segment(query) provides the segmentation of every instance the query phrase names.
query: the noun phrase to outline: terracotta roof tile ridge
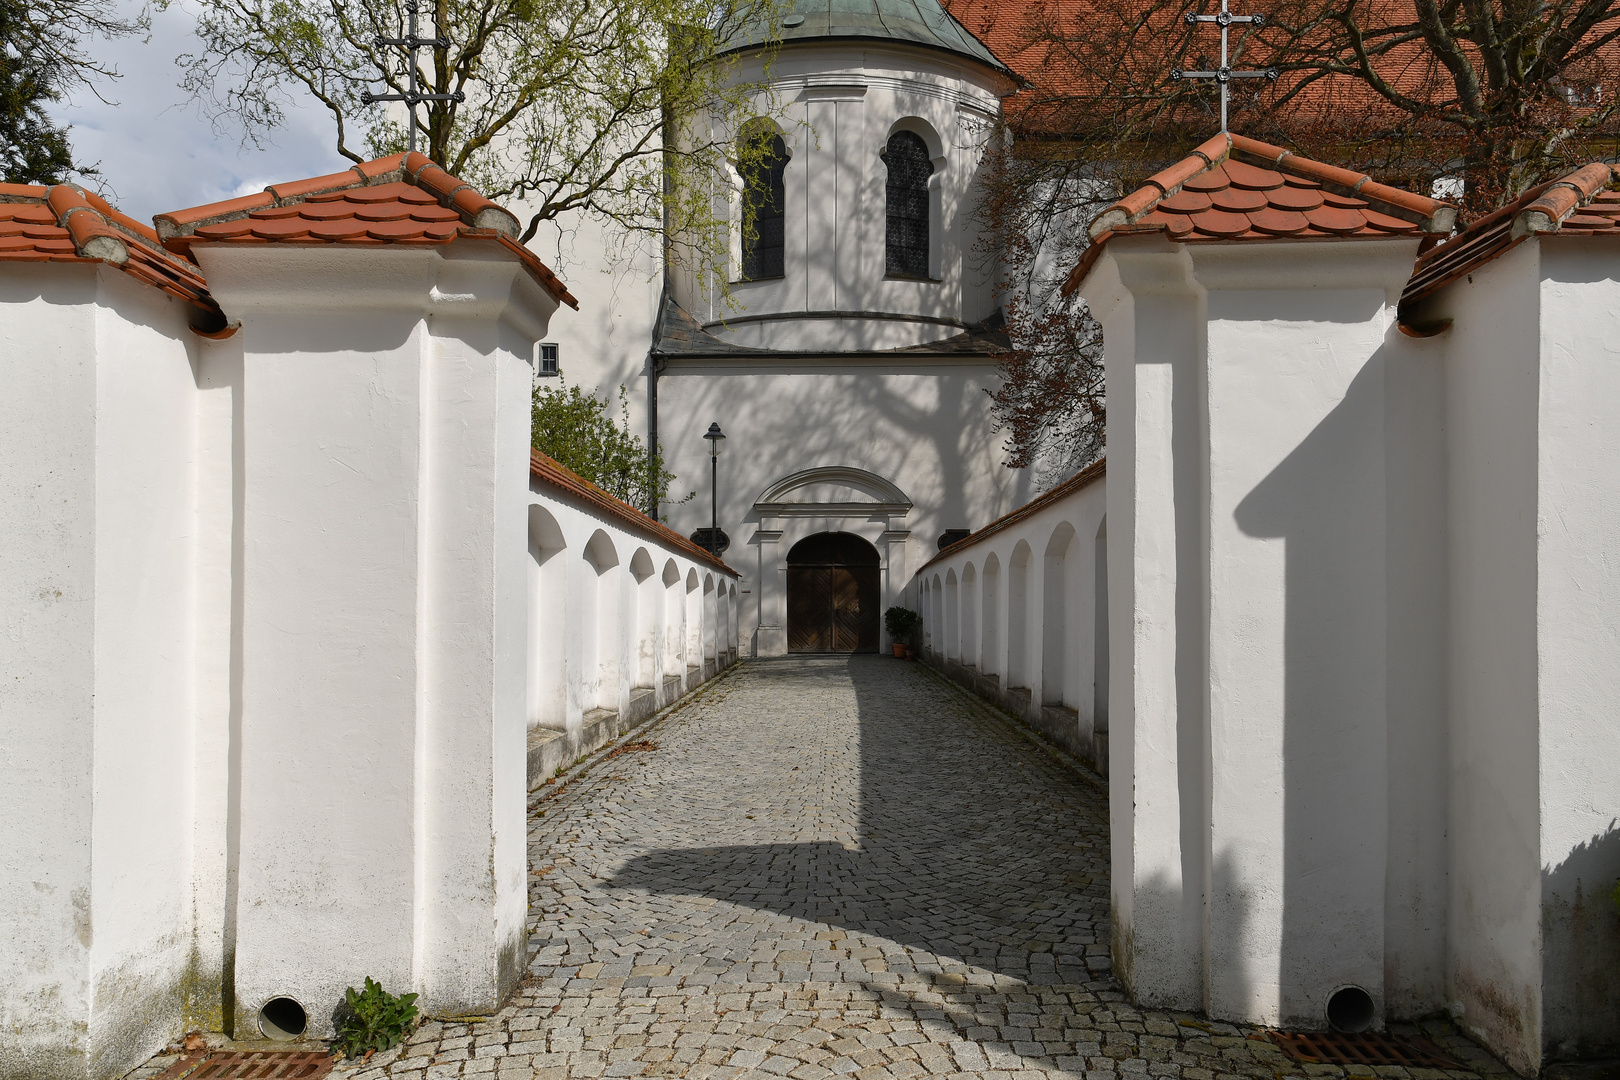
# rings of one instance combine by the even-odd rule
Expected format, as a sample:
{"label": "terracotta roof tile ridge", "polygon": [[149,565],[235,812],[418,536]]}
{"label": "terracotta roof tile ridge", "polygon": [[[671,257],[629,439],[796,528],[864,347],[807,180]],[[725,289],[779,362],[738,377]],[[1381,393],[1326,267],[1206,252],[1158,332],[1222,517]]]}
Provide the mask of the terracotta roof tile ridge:
{"label": "terracotta roof tile ridge", "polygon": [[414,185],[435,195],[443,205],[460,213],[468,224],[475,228],[495,230],[515,240],[521,236],[522,229],[517,217],[419,152],[411,152],[404,157],[403,173]]}
{"label": "terracotta roof tile ridge", "polygon": [[1513,240],[1535,233],[1557,232],[1572,213],[1587,204],[1614,181],[1614,173],[1610,166],[1600,162],[1593,162],[1550,184],[1535,198],[1525,203],[1515,216],[1511,229]]}
{"label": "terracotta roof tile ridge", "polygon": [[1232,149],[1231,137],[1223,133],[1206,141],[1180,162],[1150,177],[1137,189],[1104,210],[1089,226],[1088,232],[1094,243],[1101,241],[1102,234],[1123,231],[1153,211],[1160,201],[1176,194],[1190,180],[1226,160]]}
{"label": "terracotta roof tile ridge", "polygon": [[1450,204],[1377,182],[1368,175],[1306,158],[1280,147],[1241,135],[1231,135],[1234,157],[1319,183],[1335,193],[1365,200],[1375,209],[1421,225],[1426,233],[1449,234],[1455,225],[1456,209]]}
{"label": "terracotta roof tile ridge", "polygon": [[91,204],[82,189],[72,184],[59,184],[50,188],[45,202],[56,215],[60,226],[66,229],[79,255],[86,258],[100,259],[113,265],[122,266],[130,259],[130,242],[139,242],[145,238],[129,230],[117,228],[99,209]]}
{"label": "terracotta roof tile ridge", "polygon": [[164,241],[192,235],[200,226],[247,216],[254,210],[290,205],[304,201],[313,195],[401,180],[404,176],[403,164],[406,154],[399,154],[358,164],[342,172],[296,181],[268,185],[263,191],[246,196],[158,214],[154,219],[157,235]]}
{"label": "terracotta roof tile ridge", "polygon": [[977,543],[987,536],[1003,529],[1105,476],[1106,470],[1106,458],[1100,458],[1066,480],[966,537],[942,549],[915,572],[914,577],[921,574],[927,567],[963,549]]}
{"label": "terracotta roof tile ridge", "polygon": [[531,447],[531,476],[564,490],[572,490],[605,511],[625,525],[734,577],[740,577],[737,571],[728,566],[725,562],[668,527],[612,495],[554,459]]}

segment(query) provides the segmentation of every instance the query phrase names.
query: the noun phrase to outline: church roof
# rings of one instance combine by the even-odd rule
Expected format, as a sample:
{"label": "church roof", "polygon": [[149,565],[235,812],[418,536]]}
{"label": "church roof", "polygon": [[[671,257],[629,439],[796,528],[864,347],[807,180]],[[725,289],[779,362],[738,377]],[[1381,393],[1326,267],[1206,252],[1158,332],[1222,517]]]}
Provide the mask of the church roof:
{"label": "church roof", "polygon": [[[936,341],[890,349],[834,350],[825,349],[793,350],[770,349],[733,344],[712,334],[678,303],[665,296],[654,331],[653,354],[658,357],[668,359],[787,359],[831,356],[908,359],[962,357],[991,357],[1011,347],[1000,311],[980,323],[963,327],[961,333]],[[861,319],[861,312],[818,313],[806,312],[806,319],[834,315]]]}
{"label": "church roof", "polygon": [[578,303],[552,271],[517,240],[522,232],[516,217],[421,154],[413,152],[365,162],[341,173],[274,185],[257,194],[156,216],[157,234],[170,250],[189,256],[195,243],[260,244],[438,245],[461,239],[488,240],[509,249],[537,282],[558,300],[578,309]]}
{"label": "church roof", "polygon": [[1089,226],[1092,242],[1064,285],[1065,294],[1075,291],[1109,240],[1121,235],[1159,233],[1178,243],[1262,240],[1370,239],[1449,233],[1456,219],[1454,206],[1375,182],[1367,175],[1303,158],[1281,148],[1239,135],[1220,134],[1207,141],[1184,160],[1150,178],[1144,185],[1106,209]]}
{"label": "church roof", "polygon": [[1620,237],[1620,193],[1612,189],[1616,175],[1609,165],[1595,161],[1558,179],[1533,187],[1512,203],[1478,220],[1449,240],[1422,255],[1401,297],[1402,310],[1508,251],[1534,234],[1547,234]]}
{"label": "church roof", "polygon": [[879,40],[905,43],[964,56],[1010,76],[1012,71],[946,10],[939,0],[790,0],[777,14],[780,24],[773,29],[757,24],[745,27],[728,42],[727,51],[734,51],[778,40],[784,45],[829,40]]}
{"label": "church roof", "polygon": [[50,187],[0,183],[0,261],[104,262],[140,281],[190,304],[201,316],[194,323],[205,331],[218,330],[225,321],[196,265],[163,249],[154,230],[117,210],[98,195],[69,183]]}

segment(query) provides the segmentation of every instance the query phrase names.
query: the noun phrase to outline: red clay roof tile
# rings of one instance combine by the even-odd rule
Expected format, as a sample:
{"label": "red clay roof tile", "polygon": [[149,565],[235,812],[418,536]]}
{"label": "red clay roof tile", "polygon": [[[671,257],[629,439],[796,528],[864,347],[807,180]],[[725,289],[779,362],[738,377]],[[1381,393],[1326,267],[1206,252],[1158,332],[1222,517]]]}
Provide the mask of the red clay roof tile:
{"label": "red clay roof tile", "polygon": [[262,194],[159,215],[155,222],[165,248],[189,257],[195,243],[394,244],[442,244],[464,239],[496,243],[515,254],[528,272],[559,301],[577,308],[579,303],[538,257],[515,241],[521,231],[516,217],[417,152],[362,163],[345,172],[272,185]]}
{"label": "red clay roof tile", "polygon": [[218,330],[226,322],[195,265],[162,249],[153,230],[118,211],[99,196],[72,185],[44,186],[0,184],[0,260],[103,262],[190,305],[193,325],[204,330]]}
{"label": "red clay roof tile", "polygon": [[1076,290],[1108,241],[1123,233],[1165,232],[1174,240],[1192,242],[1416,236],[1449,232],[1455,219],[1454,207],[1377,183],[1363,174],[1304,159],[1278,147],[1242,136],[1220,135],[1208,141],[1181,162],[1160,173],[1103,211],[1090,225],[1092,242],[1065,282],[1065,294]]}
{"label": "red clay roof tile", "polygon": [[1405,318],[1415,304],[1499,256],[1534,234],[1620,237],[1620,193],[1610,189],[1617,176],[1608,164],[1593,162],[1555,181],[1531,188],[1516,201],[1480,219],[1445,242],[1422,254],[1401,298],[1400,313]]}

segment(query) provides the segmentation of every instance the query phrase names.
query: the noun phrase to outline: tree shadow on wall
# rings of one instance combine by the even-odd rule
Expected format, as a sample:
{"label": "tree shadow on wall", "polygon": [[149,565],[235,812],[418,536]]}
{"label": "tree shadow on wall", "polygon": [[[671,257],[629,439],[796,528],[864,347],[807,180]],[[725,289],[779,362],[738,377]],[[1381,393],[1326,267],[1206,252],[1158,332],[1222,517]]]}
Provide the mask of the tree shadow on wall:
{"label": "tree shadow on wall", "polygon": [[1542,872],[1543,969],[1545,973],[1544,1035],[1549,1060],[1620,1056],[1620,822],[1612,821],[1602,833],[1575,847],[1563,862]]}
{"label": "tree shadow on wall", "polygon": [[1087,948],[1108,943],[1107,799],[996,722],[975,718],[945,724],[913,709],[920,702],[940,699],[937,684],[917,667],[874,656],[833,660],[772,662],[789,681],[834,680],[846,675],[856,690],[859,729],[859,826],[854,847],[834,839],[662,850],[632,859],[609,883],[615,889],[644,889],[655,894],[701,896],[877,937],[938,956],[941,969],[922,957],[916,970],[935,984],[960,985],[968,973],[952,969],[958,964],[1035,985],[1086,984],[1106,975],[1105,952],[1094,948],[1087,971]]}

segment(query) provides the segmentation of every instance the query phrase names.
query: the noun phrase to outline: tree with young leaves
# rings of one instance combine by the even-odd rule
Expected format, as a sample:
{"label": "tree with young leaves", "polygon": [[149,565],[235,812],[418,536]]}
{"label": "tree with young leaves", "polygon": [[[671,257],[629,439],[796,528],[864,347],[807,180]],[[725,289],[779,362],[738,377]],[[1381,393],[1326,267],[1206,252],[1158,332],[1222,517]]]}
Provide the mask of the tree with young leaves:
{"label": "tree with young leaves", "polygon": [[[419,35],[449,41],[423,50],[418,72],[424,93],[464,95],[464,100],[434,100],[418,107],[419,145],[431,159],[498,201],[522,201],[528,210],[526,241],[545,223],[584,213],[610,225],[619,238],[645,238],[686,249],[672,254],[711,276],[724,266],[725,242],[712,193],[722,188],[741,149],[729,135],[756,108],[760,89],[737,77],[738,64],[724,46],[747,27],[776,24],[774,0],[422,0]],[[184,58],[186,87],[257,138],[280,124],[291,101],[312,100],[333,117],[338,153],[356,162],[405,148],[404,111],[365,101],[365,92],[403,93],[409,78],[401,50],[376,41],[404,36],[407,19],[402,0],[199,0],[201,53]]]}
{"label": "tree with young leaves", "polygon": [[[608,403],[574,385],[560,382],[555,388],[541,384],[532,391],[531,446],[636,509],[669,502],[669,487],[677,476],[666,468],[660,452],[649,455],[645,443],[629,430],[627,391],[619,387],[620,420],[617,424],[608,413]],[[696,497],[691,491],[677,503]]]}
{"label": "tree with young leaves", "polygon": [[[1263,26],[1233,25],[1230,64],[1234,69],[1278,68],[1279,80],[1232,82],[1231,129],[1428,194],[1436,181],[1474,217],[1586,161],[1615,155],[1620,137],[1620,0],[1553,0],[1528,5],[1490,0],[1255,0],[1234,7],[1266,16]],[[975,0],[959,0],[952,10],[1029,81],[1007,108],[1008,145],[991,164],[981,209],[990,245],[1003,257],[1005,302],[1013,345],[995,403],[1015,465],[1043,461],[1051,475],[1066,475],[1088,463],[1102,447],[1101,340],[1082,300],[1062,296],[1059,285],[1089,241],[1083,225],[1108,203],[1218,130],[1218,90],[1213,83],[1173,80],[1172,70],[1218,67],[1218,32],[1185,16],[1219,10],[1213,0],[1148,0],[1117,5],[1042,0],[1011,21]]]}
{"label": "tree with young leaves", "polygon": [[122,17],[108,0],[0,0],[0,180],[11,183],[57,184],[73,173],[95,176],[95,168],[74,162],[66,125],[57,124],[46,110],[72,89],[96,90],[100,82],[117,77],[117,71],[91,57],[87,44],[96,37],[107,39],[140,32],[146,25],[144,13],[133,18]]}

